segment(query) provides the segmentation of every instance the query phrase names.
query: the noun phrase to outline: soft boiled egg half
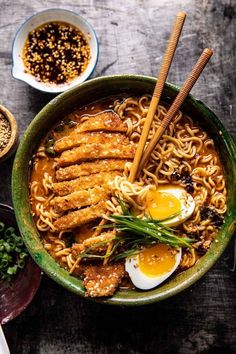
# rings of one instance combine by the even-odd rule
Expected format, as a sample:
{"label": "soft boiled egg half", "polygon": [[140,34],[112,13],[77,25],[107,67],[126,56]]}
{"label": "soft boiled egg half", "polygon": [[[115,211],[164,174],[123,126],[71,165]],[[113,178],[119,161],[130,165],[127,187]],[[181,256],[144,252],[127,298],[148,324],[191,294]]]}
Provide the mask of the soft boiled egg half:
{"label": "soft boiled egg half", "polygon": [[146,207],[147,213],[153,218],[162,221],[163,219],[163,224],[170,227],[178,225],[185,221],[191,216],[193,212],[195,207],[195,203],[193,198],[190,194],[186,192],[184,188],[174,185],[167,185],[156,188],[156,190],[148,192],[146,199]]}
{"label": "soft boiled egg half", "polygon": [[[125,268],[129,275],[133,284],[138,288],[144,290],[152,289],[167,279],[177,268],[181,260],[182,253],[182,249],[176,249],[165,244],[159,243],[155,245],[144,249],[137,255],[127,258],[125,262]],[[188,219],[192,214],[195,207],[195,203],[193,197],[185,191],[185,189],[179,186],[173,185],[167,185],[159,187],[153,191],[149,191],[146,198],[146,212],[154,219],[160,220],[164,225],[172,227],[180,224]]]}
{"label": "soft boiled egg half", "polygon": [[159,243],[154,246],[146,248],[139,253],[135,256],[127,258],[125,264],[125,268],[129,275],[133,284],[138,288],[144,290],[152,289],[157,286],[164,281],[175,271],[178,266],[180,262],[182,253],[180,249],[176,249],[164,244]]}

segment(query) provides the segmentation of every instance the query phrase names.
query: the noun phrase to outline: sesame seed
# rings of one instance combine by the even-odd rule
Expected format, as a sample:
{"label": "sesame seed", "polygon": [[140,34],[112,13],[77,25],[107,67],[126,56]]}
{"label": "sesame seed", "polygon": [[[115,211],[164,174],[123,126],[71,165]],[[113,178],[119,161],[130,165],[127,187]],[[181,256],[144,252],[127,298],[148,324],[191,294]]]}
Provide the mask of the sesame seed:
{"label": "sesame seed", "polygon": [[90,58],[90,48],[85,37],[79,29],[67,23],[57,22],[52,22],[43,25],[30,32],[26,41],[23,51],[23,56],[26,72],[31,74],[39,81],[50,84],[61,84],[69,82],[83,73],[87,66]]}
{"label": "sesame seed", "polygon": [[9,121],[6,119],[4,115],[0,113],[0,151],[3,151],[4,147],[5,148],[9,141],[11,136],[11,129]]}

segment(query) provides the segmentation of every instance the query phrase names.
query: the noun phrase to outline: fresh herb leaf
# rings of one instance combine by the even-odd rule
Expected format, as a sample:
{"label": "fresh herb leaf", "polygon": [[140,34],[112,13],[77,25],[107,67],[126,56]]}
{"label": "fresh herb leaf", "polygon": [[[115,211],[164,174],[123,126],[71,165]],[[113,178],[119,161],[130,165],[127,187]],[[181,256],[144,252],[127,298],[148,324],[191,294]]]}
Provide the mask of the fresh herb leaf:
{"label": "fresh herb leaf", "polygon": [[[104,255],[94,254],[94,249],[108,243],[106,241],[92,246],[79,256],[82,258],[97,258],[101,259],[110,258],[110,260],[117,261],[136,254],[140,252],[142,248],[159,243],[163,243],[175,248],[192,248],[191,244],[196,240],[186,237],[179,237],[179,232],[166,226],[161,222],[165,221],[155,220],[149,217],[141,219],[133,215],[126,207],[125,202],[119,200],[123,214],[121,215],[112,215],[109,217],[110,223],[100,226],[101,228],[110,229],[115,228],[118,233],[119,237],[115,237],[112,241],[113,244],[110,252]],[[176,216],[176,215],[166,218],[168,220]]]}
{"label": "fresh herb leaf", "polygon": [[0,276],[0,280],[6,280],[11,281],[16,274],[17,274],[18,270],[22,269],[25,265],[28,254],[24,245],[22,238],[15,233],[15,228],[11,227],[7,227],[3,222],[0,222]]}

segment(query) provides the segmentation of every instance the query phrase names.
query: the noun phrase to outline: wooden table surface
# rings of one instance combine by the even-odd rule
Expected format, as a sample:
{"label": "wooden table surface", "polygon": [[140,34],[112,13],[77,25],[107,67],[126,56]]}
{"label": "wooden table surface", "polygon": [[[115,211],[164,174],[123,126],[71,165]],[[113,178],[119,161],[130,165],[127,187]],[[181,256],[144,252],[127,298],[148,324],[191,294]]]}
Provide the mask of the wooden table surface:
{"label": "wooden table surface", "polygon": [[[182,0],[178,1],[156,0],[101,0],[81,1],[60,0],[14,1],[0,0],[0,102],[10,109],[17,119],[22,134],[37,112],[51,99],[50,95],[39,92],[19,81],[14,80],[11,75],[11,47],[16,30],[28,17],[40,10],[58,7],[73,10],[86,17],[96,30],[100,46],[100,54],[94,77],[111,74],[134,73],[156,76],[174,16],[178,11],[185,10],[188,15],[186,22],[168,80],[176,84],[181,84],[204,47],[209,46],[213,48],[214,56],[193,91],[194,95],[202,100],[213,109],[234,137],[236,137],[236,128],[234,119],[236,103],[235,86],[235,29],[236,9],[234,0]],[[233,241],[226,252],[209,273],[189,289],[171,299],[149,307],[125,309],[102,306],[82,299],[68,292],[44,275],[39,291],[28,308],[16,319],[3,327],[12,353],[44,354],[85,353],[166,353],[188,353],[236,353],[236,274],[229,269],[233,267]],[[0,165],[0,202],[11,204],[11,193],[10,182],[13,158]]]}

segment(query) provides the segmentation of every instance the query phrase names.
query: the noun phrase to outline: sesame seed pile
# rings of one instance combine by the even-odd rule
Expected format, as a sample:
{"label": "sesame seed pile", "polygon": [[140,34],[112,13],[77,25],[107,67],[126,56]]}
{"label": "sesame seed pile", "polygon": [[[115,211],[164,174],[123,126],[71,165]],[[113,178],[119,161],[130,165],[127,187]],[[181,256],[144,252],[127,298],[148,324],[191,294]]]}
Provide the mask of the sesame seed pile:
{"label": "sesame seed pile", "polygon": [[9,122],[5,117],[4,115],[0,113],[0,153],[5,148],[9,141],[11,136],[11,127]]}
{"label": "sesame seed pile", "polygon": [[52,22],[43,25],[30,32],[24,47],[23,54],[24,62],[27,72],[31,74],[39,81],[50,84],[61,84],[70,82],[76,77],[78,77],[87,67],[90,57],[90,48],[83,34],[75,27],[69,24],[60,22]]}

